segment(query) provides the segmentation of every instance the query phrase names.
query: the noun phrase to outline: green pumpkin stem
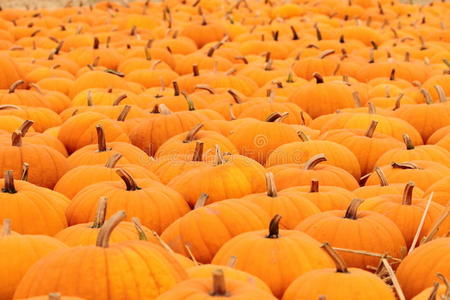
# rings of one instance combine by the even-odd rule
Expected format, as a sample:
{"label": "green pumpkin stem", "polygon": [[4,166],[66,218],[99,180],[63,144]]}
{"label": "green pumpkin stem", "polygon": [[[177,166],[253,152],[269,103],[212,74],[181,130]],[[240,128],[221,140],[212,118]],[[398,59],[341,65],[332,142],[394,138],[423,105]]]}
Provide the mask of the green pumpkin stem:
{"label": "green pumpkin stem", "polygon": [[277,214],[271,219],[269,226],[269,234],[265,237],[275,239],[279,237],[279,224],[282,217],[281,215]]}
{"label": "green pumpkin stem", "polygon": [[228,294],[226,288],[225,279],[223,270],[219,269],[215,270],[214,270],[212,274],[213,278],[212,283],[212,290],[210,294],[212,296],[226,297]]}
{"label": "green pumpkin stem", "polygon": [[95,217],[92,225],[91,228],[101,228],[105,222],[107,207],[107,197],[100,197],[97,208],[96,215]]}
{"label": "green pumpkin stem", "polygon": [[131,218],[131,220],[132,224],[133,223],[138,234],[138,236],[139,240],[144,241],[148,241],[148,238],[144,230],[143,231],[143,226],[141,223],[139,218],[135,217]]}
{"label": "green pumpkin stem", "polygon": [[374,120],[372,120],[370,125],[365,134],[366,137],[372,138],[378,124],[378,121]]}
{"label": "green pumpkin stem", "polygon": [[196,139],[195,137],[197,133],[201,130],[204,125],[200,123],[196,125],[195,125],[188,133],[183,141],[183,143],[188,143],[194,141]]}
{"label": "green pumpkin stem", "polygon": [[345,262],[339,254],[332,248],[328,242],[326,242],[320,246],[322,247],[320,248],[324,249],[334,262],[336,266],[336,272],[341,273],[349,273],[347,266]]}
{"label": "green pumpkin stem", "polygon": [[269,172],[265,174],[266,183],[267,195],[267,196],[272,197],[277,197],[277,190],[275,180],[273,173]]}
{"label": "green pumpkin stem", "polygon": [[349,219],[356,220],[357,218],[357,211],[359,207],[364,201],[363,199],[359,199],[355,198],[357,199],[353,199],[349,205],[346,211],[344,218]]}
{"label": "green pumpkin stem", "polygon": [[402,201],[402,205],[410,205],[412,204],[412,200],[413,190],[415,186],[414,182],[411,182],[411,181],[407,183],[404,189]]}
{"label": "green pumpkin stem", "polygon": [[310,192],[312,193],[319,192],[319,180],[315,179],[312,179],[310,189],[309,193]]}
{"label": "green pumpkin stem", "polygon": [[116,172],[121,178],[124,182],[126,186],[126,190],[129,191],[134,191],[142,189],[137,185],[137,184],[130,174],[126,171],[125,170],[120,168],[121,169],[117,169]]}
{"label": "green pumpkin stem", "polygon": [[406,149],[409,150],[413,150],[415,148],[413,143],[411,139],[408,134],[407,135],[406,133],[402,135],[403,140],[406,146]]}
{"label": "green pumpkin stem", "polygon": [[17,193],[17,191],[15,188],[13,175],[13,171],[11,170],[6,170],[4,173],[4,185],[2,189],[3,194],[4,193],[8,193],[13,194]]}
{"label": "green pumpkin stem", "polygon": [[3,220],[2,227],[2,231],[1,236],[6,236],[11,235],[11,219],[6,218]]}
{"label": "green pumpkin stem", "polygon": [[126,214],[124,210],[122,210],[111,216],[103,225],[100,229],[100,230],[97,237],[96,246],[99,247],[108,248],[109,244],[110,236],[113,231],[117,225],[126,218]]}

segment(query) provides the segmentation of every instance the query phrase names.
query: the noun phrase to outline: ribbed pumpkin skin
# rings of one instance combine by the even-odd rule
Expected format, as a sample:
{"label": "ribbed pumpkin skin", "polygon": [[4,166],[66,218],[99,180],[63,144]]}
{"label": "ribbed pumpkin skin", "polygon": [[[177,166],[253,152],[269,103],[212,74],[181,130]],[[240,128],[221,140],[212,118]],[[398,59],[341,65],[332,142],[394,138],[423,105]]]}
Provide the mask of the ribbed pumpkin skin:
{"label": "ribbed pumpkin skin", "polygon": [[392,149],[384,153],[377,161],[375,166],[382,166],[388,164],[392,162],[406,162],[414,160],[424,160],[436,162],[441,164],[447,167],[450,167],[450,152],[443,148],[438,146],[432,145],[422,145],[410,150],[404,149]]}
{"label": "ribbed pumpkin skin", "polygon": [[257,276],[265,282],[271,289],[273,294],[277,297],[281,297],[292,281],[302,274],[311,270],[325,268],[329,268],[333,266],[333,262],[325,252],[320,249],[320,243],[304,233],[293,230],[280,230],[279,234],[279,238],[266,238],[267,234],[267,230],[260,230],[241,234],[228,241],[218,252],[212,261],[213,264],[226,265],[231,256],[236,256],[237,260],[235,268]]}
{"label": "ribbed pumpkin skin", "polygon": [[[387,253],[393,257],[400,258],[402,253],[402,248],[406,248],[406,244],[401,232],[391,220],[384,216],[375,212],[365,211],[358,212],[356,220],[343,218],[346,212],[337,210],[323,212],[310,217],[301,222],[296,228],[314,238],[320,242],[328,242],[335,247],[369,251],[377,253]],[[380,258],[356,254],[338,252],[342,257],[349,267],[366,268],[366,266],[377,266]]]}
{"label": "ribbed pumpkin skin", "polygon": [[348,268],[349,273],[339,273],[334,269],[324,269],[311,271],[302,275],[291,284],[283,296],[282,300],[315,299],[319,299],[319,296],[324,295],[327,299],[340,300],[395,300],[396,298],[391,288],[387,285],[375,275],[369,272],[356,268]]}
{"label": "ribbed pumpkin skin", "polygon": [[202,263],[210,263],[214,256],[225,243],[232,238],[242,233],[261,229],[266,227],[270,220],[269,216],[263,209],[248,201],[243,201],[239,199],[231,199],[213,203],[204,207],[198,208],[188,213],[184,216],[176,220],[162,233],[161,238],[176,252],[189,257],[185,244],[189,244],[192,252],[198,261]]}
{"label": "ribbed pumpkin skin", "polygon": [[[2,192],[0,189],[0,220],[7,218],[11,219],[13,226],[13,230],[19,233],[26,234],[41,234],[52,235],[68,226],[65,215],[65,211],[69,203],[69,199],[59,193],[43,188],[34,185],[25,181],[15,180],[14,184],[17,192],[13,194]],[[3,187],[5,181],[0,178],[0,186]]]}
{"label": "ribbed pumpkin skin", "polygon": [[[428,300],[431,298],[429,298],[432,293],[433,289],[433,287],[429,287],[424,290],[411,299],[412,300]],[[440,284],[440,285],[437,292],[437,298],[435,299],[441,299],[438,297],[440,297],[444,296],[447,290],[446,286],[442,284]]]}
{"label": "ribbed pumpkin skin", "polygon": [[125,299],[153,299],[187,277],[186,272],[170,254],[162,248],[147,242],[137,241],[130,241],[111,245],[107,248],[92,246],[80,246],[56,252],[43,258],[30,268],[23,278],[16,291],[13,299],[19,299],[49,293],[56,290],[63,294],[78,296],[88,299],[108,300]]}
{"label": "ribbed pumpkin skin", "polygon": [[11,299],[17,286],[24,275],[31,266],[37,261],[49,253],[60,249],[67,248],[65,244],[54,238],[41,235],[23,235],[13,234],[15,235],[0,236],[0,299]]}
{"label": "ribbed pumpkin skin", "polygon": [[200,278],[190,279],[180,283],[175,286],[169,291],[156,298],[156,300],[183,300],[187,299],[192,300],[211,300],[222,299],[245,300],[276,300],[276,298],[269,293],[253,286],[238,280],[228,279],[225,276],[225,282],[228,294],[227,296],[215,296],[211,295],[212,283],[212,279]]}
{"label": "ribbed pumpkin skin", "polygon": [[444,206],[448,205],[449,202],[450,204],[450,176],[447,176],[436,182],[428,188],[425,192],[424,197],[429,197],[433,192],[433,201],[440,204]]}
{"label": "ribbed pumpkin skin", "polygon": [[137,180],[137,184],[141,189],[133,191],[127,191],[123,182],[116,181],[99,183],[87,187],[82,190],[73,198],[66,211],[67,220],[70,225],[89,222],[94,220],[96,214],[96,210],[98,199],[103,196],[108,198],[108,208],[106,216],[107,218],[120,210],[125,210],[127,214],[127,220],[133,217],[138,217],[143,225],[159,233],[174,221],[189,212],[189,207],[181,195],[172,189],[150,179]]}
{"label": "ribbed pumpkin skin", "polygon": [[[450,275],[450,238],[439,238],[422,245],[417,248],[400,263],[396,273],[397,277],[407,299],[411,299],[412,298],[426,288],[432,285],[436,280],[436,273],[439,272],[449,279]],[[417,276],[420,276],[420,280],[417,280]]]}
{"label": "ribbed pumpkin skin", "polygon": [[218,269],[222,270],[226,279],[238,280],[246,283],[252,286],[260,289],[269,293],[271,293],[271,291],[267,284],[257,277],[246,272],[227,266],[222,266],[210,264],[203,264],[186,269],[189,278],[211,278],[212,272]]}

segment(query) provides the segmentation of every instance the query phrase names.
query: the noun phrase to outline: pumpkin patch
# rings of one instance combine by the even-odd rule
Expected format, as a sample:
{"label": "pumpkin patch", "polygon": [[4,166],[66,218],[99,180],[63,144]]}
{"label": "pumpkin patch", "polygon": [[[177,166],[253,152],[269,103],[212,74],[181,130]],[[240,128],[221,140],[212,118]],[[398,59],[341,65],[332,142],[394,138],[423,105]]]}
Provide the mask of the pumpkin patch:
{"label": "pumpkin patch", "polygon": [[450,55],[450,6],[447,0],[394,1],[380,0],[121,0],[51,1],[5,0],[0,3],[0,267],[0,299],[198,300],[202,299],[357,300],[450,300]]}

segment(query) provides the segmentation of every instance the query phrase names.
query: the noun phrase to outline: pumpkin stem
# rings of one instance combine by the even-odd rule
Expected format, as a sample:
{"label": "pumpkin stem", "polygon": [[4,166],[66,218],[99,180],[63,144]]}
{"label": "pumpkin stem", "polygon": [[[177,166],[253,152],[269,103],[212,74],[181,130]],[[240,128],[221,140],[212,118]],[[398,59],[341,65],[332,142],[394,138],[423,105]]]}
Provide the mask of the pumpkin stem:
{"label": "pumpkin stem", "polygon": [[407,151],[408,150],[413,150],[415,148],[413,143],[411,139],[408,134],[407,135],[406,133],[402,135],[404,143],[405,143]]}
{"label": "pumpkin stem", "polygon": [[21,136],[24,137],[27,133],[31,127],[34,123],[34,121],[29,120],[25,120],[17,130],[19,130],[21,132]]}
{"label": "pumpkin stem", "polygon": [[287,117],[289,113],[287,112],[279,113],[281,112],[276,112],[272,113],[267,117],[265,121],[268,122],[280,122],[285,118]]}
{"label": "pumpkin stem", "polygon": [[314,26],[316,34],[316,37],[318,41],[321,41],[322,39],[322,35],[320,30],[317,24],[314,25]]}
{"label": "pumpkin stem", "polygon": [[396,70],[394,69],[392,69],[390,74],[389,79],[390,81],[394,81],[395,80],[395,76]]}
{"label": "pumpkin stem", "polygon": [[382,186],[388,186],[389,184],[386,177],[384,173],[380,167],[375,167],[375,169],[374,170],[379,179],[381,187]]}
{"label": "pumpkin stem", "polygon": [[377,113],[376,108],[376,106],[371,102],[369,102],[367,103],[368,107],[368,113],[371,114],[375,114]]}
{"label": "pumpkin stem", "polygon": [[4,185],[1,192],[13,194],[17,193],[17,191],[15,188],[13,175],[13,171],[11,170],[6,170],[4,173]]}
{"label": "pumpkin stem", "polygon": [[197,110],[196,109],[193,101],[190,97],[186,92],[182,91],[181,93],[187,102],[188,106],[188,110],[191,111]]}
{"label": "pumpkin stem", "polygon": [[317,165],[322,162],[327,161],[327,159],[324,154],[317,154],[310,158],[305,164],[304,169],[306,170],[310,170],[314,168]]}
{"label": "pumpkin stem", "polygon": [[195,86],[195,89],[199,89],[207,91],[209,94],[213,95],[215,94],[215,90],[210,86],[206,84],[199,84]]}
{"label": "pumpkin stem", "polygon": [[302,131],[298,131],[297,134],[300,139],[304,142],[310,141],[310,138]]}
{"label": "pumpkin stem", "polygon": [[404,189],[402,201],[402,205],[411,205],[412,203],[412,198],[413,190],[415,185],[413,181],[412,183],[411,181],[407,183]]}
{"label": "pumpkin stem", "polygon": [[192,66],[193,72],[194,77],[196,77],[200,75],[199,69],[197,64],[195,64]]}
{"label": "pumpkin stem", "polygon": [[0,105],[0,110],[14,109],[17,110],[24,110],[19,106],[8,104],[4,104],[6,105]]}
{"label": "pumpkin stem", "polygon": [[197,141],[196,144],[196,146],[194,150],[192,161],[202,161],[203,152],[204,148],[204,143],[200,141]]}
{"label": "pumpkin stem", "polygon": [[163,115],[168,115],[172,114],[172,111],[164,104],[159,104],[155,105],[155,106],[153,111],[155,111]]}
{"label": "pumpkin stem", "polygon": [[437,295],[439,287],[440,286],[438,282],[436,282],[433,284],[433,288],[430,294],[427,299],[430,300],[437,300]]}
{"label": "pumpkin stem", "polygon": [[312,193],[319,192],[319,180],[315,179],[312,179],[310,189],[309,193],[310,192]]}
{"label": "pumpkin stem", "polygon": [[209,195],[205,193],[202,193],[197,200],[194,206],[194,209],[198,209],[199,208],[204,207],[209,197]]}
{"label": "pumpkin stem", "polygon": [[443,296],[442,294],[442,300],[446,300],[450,298],[450,283],[446,277],[441,273],[437,272],[439,273],[436,273],[436,276],[443,282],[446,287],[446,291],[445,292]]}
{"label": "pumpkin stem", "polygon": [[212,276],[213,276],[212,283],[212,290],[210,294],[212,296],[219,296],[224,297],[222,296],[227,296],[228,294],[226,290],[225,279],[223,270],[219,269],[213,271]]}
{"label": "pumpkin stem", "polygon": [[134,225],[138,233],[138,236],[139,240],[144,241],[148,241],[148,238],[144,230],[143,231],[143,226],[141,223],[140,219],[136,217],[132,217],[131,220],[131,221]]}
{"label": "pumpkin stem", "polygon": [[119,175],[126,185],[126,190],[129,191],[134,191],[142,189],[137,185],[137,184],[130,174],[128,172],[121,168],[120,168],[116,170],[116,173]]}
{"label": "pumpkin stem", "polygon": [[8,92],[9,94],[14,93],[17,88],[21,85],[25,83],[25,81],[23,80],[19,80],[15,82],[11,84],[11,85],[8,90]]}
{"label": "pumpkin stem", "polygon": [[230,120],[236,120],[237,118],[234,113],[233,108],[233,104],[229,104],[229,112]]}
{"label": "pumpkin stem", "polygon": [[265,174],[266,184],[267,192],[267,196],[272,197],[277,197],[277,190],[275,181],[273,173],[269,172]]}
{"label": "pumpkin stem", "polygon": [[446,102],[447,102],[447,98],[444,90],[440,85],[435,85],[434,87],[437,93],[439,98],[439,102],[443,103]]}
{"label": "pumpkin stem", "polygon": [[124,122],[126,119],[132,107],[129,105],[125,105],[118,117],[117,120],[117,121],[122,122]]}
{"label": "pumpkin stem", "polygon": [[407,162],[403,163],[399,163],[393,162],[392,164],[391,162],[391,167],[395,168],[396,169],[421,169],[416,164]]}
{"label": "pumpkin stem", "polygon": [[316,80],[317,85],[318,84],[320,84],[324,83],[324,79],[323,78],[319,73],[315,72],[314,71],[313,76]]}
{"label": "pumpkin stem", "polygon": [[319,54],[318,58],[322,59],[326,57],[335,53],[335,50],[331,49],[323,51],[321,54]]}
{"label": "pumpkin stem", "polygon": [[223,155],[223,154],[220,149],[220,146],[216,144],[215,147],[215,160],[214,165],[220,165],[226,163],[226,161]]}
{"label": "pumpkin stem", "polygon": [[344,218],[349,219],[356,220],[357,218],[357,211],[359,207],[364,201],[363,199],[359,199],[355,198],[357,199],[353,199],[349,205],[346,211]]}
{"label": "pumpkin stem", "polygon": [[365,134],[366,137],[372,138],[378,124],[378,121],[374,120],[372,120],[370,125]]}
{"label": "pumpkin stem", "polygon": [[360,95],[358,91],[354,91],[352,94],[355,105],[355,107],[361,107],[361,102]]}
{"label": "pumpkin stem", "polygon": [[378,46],[377,43],[375,41],[371,40],[370,43],[372,45],[372,49],[375,50],[379,49],[378,48]]}
{"label": "pumpkin stem", "polygon": [[172,83],[174,91],[174,96],[179,96],[180,94],[180,89],[177,81],[173,81]]}
{"label": "pumpkin stem", "polygon": [[109,246],[109,242],[110,236],[113,231],[118,224],[126,218],[126,214],[124,210],[119,211],[110,217],[103,225],[100,229],[100,230],[97,237],[96,246],[99,247],[108,248]]}
{"label": "pumpkin stem", "polygon": [[271,219],[271,220],[269,224],[269,234],[265,237],[268,238],[273,238],[275,239],[279,237],[279,223],[282,217],[281,215],[277,214]]}
{"label": "pumpkin stem", "polygon": [[15,130],[12,134],[12,146],[21,147],[22,145],[22,132],[18,130]]}
{"label": "pumpkin stem", "polygon": [[100,42],[98,38],[96,37],[94,37],[93,44],[93,49],[98,49],[100,44]]}
{"label": "pumpkin stem", "polygon": [[98,152],[104,152],[108,150],[106,142],[106,139],[102,125],[98,124],[96,126],[98,145]]}
{"label": "pumpkin stem", "polygon": [[420,88],[420,92],[423,96],[426,104],[433,104],[433,100],[432,100],[431,96],[427,90],[423,88]]}
{"label": "pumpkin stem", "polygon": [[22,171],[20,180],[24,181],[28,181],[29,173],[29,164],[25,162],[24,162],[22,166]]}
{"label": "pumpkin stem", "polygon": [[240,60],[245,64],[249,64],[249,62],[245,56],[236,56],[235,58],[236,60]]}
{"label": "pumpkin stem", "polygon": [[92,106],[94,105],[93,101],[92,92],[91,90],[88,90],[86,94],[87,107],[88,106]]}
{"label": "pumpkin stem", "polygon": [[51,293],[49,294],[48,295],[48,300],[60,300],[61,298],[61,294],[59,293]]}
{"label": "pumpkin stem", "polygon": [[11,234],[11,219],[6,218],[3,220],[2,227],[2,232],[1,236],[7,236]]}
{"label": "pumpkin stem", "polygon": [[116,165],[118,161],[122,158],[122,154],[120,153],[115,153],[108,159],[105,165],[106,168],[115,168]]}
{"label": "pumpkin stem", "polygon": [[187,251],[191,259],[195,264],[195,265],[199,265],[199,264],[196,259],[193,253],[191,248],[191,244],[185,244],[185,248]]}
{"label": "pumpkin stem", "polygon": [[128,96],[127,94],[124,94],[120,95],[113,101],[112,106],[116,106],[120,104],[123,100],[127,98]]}
{"label": "pumpkin stem", "polygon": [[183,143],[187,143],[191,142],[195,140],[195,135],[201,130],[204,125],[200,123],[199,123],[190,130],[183,141]]}
{"label": "pumpkin stem", "polygon": [[243,102],[239,95],[233,90],[228,88],[227,93],[231,95],[233,99],[237,104],[241,104]]}
{"label": "pumpkin stem", "polygon": [[97,208],[96,215],[94,219],[93,226],[92,224],[91,228],[101,228],[105,222],[106,213],[107,207],[107,197],[100,197]]}
{"label": "pumpkin stem", "polygon": [[292,40],[299,40],[299,37],[297,32],[294,26],[292,25],[291,24],[290,29],[292,33]]}
{"label": "pumpkin stem", "polygon": [[322,247],[320,248],[324,249],[334,262],[336,266],[336,272],[341,273],[349,273],[347,266],[345,262],[339,254],[332,248],[328,242],[326,242],[320,246]]}
{"label": "pumpkin stem", "polygon": [[394,111],[400,108],[401,104],[401,101],[404,96],[404,94],[402,93],[400,94],[399,94],[395,102],[395,104],[393,110]]}

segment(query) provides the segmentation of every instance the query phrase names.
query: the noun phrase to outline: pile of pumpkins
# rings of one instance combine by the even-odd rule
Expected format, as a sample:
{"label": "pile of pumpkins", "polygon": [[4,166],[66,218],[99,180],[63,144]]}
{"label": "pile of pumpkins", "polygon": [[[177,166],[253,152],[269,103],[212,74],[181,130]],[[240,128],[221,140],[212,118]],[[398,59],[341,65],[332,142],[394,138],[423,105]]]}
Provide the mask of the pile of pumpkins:
{"label": "pile of pumpkins", "polygon": [[0,299],[156,299],[361,300],[450,300],[450,18],[450,2],[444,0],[421,4],[385,0],[166,0],[162,1],[103,2],[87,7],[71,1],[61,9],[0,9]]}

